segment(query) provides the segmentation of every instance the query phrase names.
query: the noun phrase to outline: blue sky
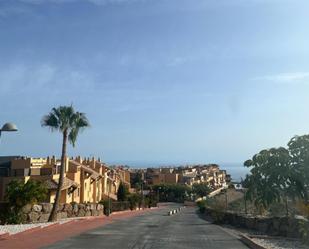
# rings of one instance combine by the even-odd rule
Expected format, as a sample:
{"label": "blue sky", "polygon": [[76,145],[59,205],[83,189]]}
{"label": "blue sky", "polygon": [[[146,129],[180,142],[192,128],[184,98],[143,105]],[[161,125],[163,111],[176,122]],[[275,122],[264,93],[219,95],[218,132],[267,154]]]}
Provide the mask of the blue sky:
{"label": "blue sky", "polygon": [[59,155],[61,150],[61,134],[52,134],[46,129],[40,127],[40,120],[52,107],[72,103],[78,110],[86,113],[92,126],[81,134],[75,148],[69,147],[69,155],[98,156],[110,163],[129,163],[134,164],[153,163],[242,162],[263,148],[285,145],[292,136],[309,133],[309,35],[308,0],[83,0],[0,0],[0,122],[13,121],[19,126],[19,133],[3,134],[0,145],[0,155],[14,154],[36,156]]}

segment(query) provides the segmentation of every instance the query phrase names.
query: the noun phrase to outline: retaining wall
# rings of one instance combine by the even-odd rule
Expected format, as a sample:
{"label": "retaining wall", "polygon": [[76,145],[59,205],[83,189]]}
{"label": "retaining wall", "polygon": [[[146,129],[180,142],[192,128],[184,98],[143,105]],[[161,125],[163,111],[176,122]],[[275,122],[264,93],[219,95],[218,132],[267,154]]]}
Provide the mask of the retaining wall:
{"label": "retaining wall", "polygon": [[264,234],[267,234],[273,236],[281,236],[294,238],[298,238],[302,237],[303,231],[309,228],[309,223],[307,219],[303,218],[281,217],[252,217],[238,214],[230,212],[224,212],[206,208],[205,213],[207,217],[211,217],[214,222],[233,225],[233,226],[245,228],[258,231]]}
{"label": "retaining wall", "polygon": [[[58,206],[57,217],[59,219],[75,217],[98,216],[104,215],[103,211],[104,207],[100,204],[79,204],[61,204]],[[48,220],[50,213],[52,209],[52,204],[48,203],[41,203],[43,204],[27,205],[22,210],[26,223],[45,222]]]}

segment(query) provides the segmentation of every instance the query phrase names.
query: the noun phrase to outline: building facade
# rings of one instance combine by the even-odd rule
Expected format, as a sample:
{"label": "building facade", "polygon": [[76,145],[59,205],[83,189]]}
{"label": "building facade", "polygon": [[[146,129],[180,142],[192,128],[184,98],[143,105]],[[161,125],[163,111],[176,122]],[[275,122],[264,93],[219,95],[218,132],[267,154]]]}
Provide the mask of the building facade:
{"label": "building facade", "polygon": [[[116,200],[118,187],[121,181],[130,186],[130,173],[124,169],[111,169],[99,160],[84,158],[80,157],[68,159],[70,158],[65,158],[65,170],[64,181],[61,192],[60,203],[69,203],[73,202],[80,203],[96,203],[106,198],[111,198]],[[5,201],[5,191],[8,183],[15,179],[22,181],[25,183],[30,179],[31,179],[43,182],[46,186],[48,190],[48,196],[45,201],[53,203],[54,201],[60,174],[60,160],[53,157],[42,158],[20,157],[8,157],[0,159],[0,202]]]}

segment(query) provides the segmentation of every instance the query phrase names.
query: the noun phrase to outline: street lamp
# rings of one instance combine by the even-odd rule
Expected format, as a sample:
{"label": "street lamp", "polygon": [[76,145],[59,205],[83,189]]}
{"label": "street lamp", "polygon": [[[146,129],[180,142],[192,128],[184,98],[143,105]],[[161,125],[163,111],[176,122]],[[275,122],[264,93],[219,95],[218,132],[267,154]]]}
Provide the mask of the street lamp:
{"label": "street lamp", "polygon": [[4,132],[13,132],[18,130],[16,125],[13,123],[5,123],[0,130],[0,136],[1,138],[1,133]]}
{"label": "street lamp", "polygon": [[116,184],[114,180],[107,175],[111,172],[112,172],[112,169],[107,170],[105,173],[106,178],[107,176],[107,182],[109,179],[110,183],[106,184],[108,185],[107,191],[108,189],[108,212],[107,216],[109,216],[111,213],[111,200],[110,195],[111,189],[111,185],[115,185],[116,187],[115,183]]}

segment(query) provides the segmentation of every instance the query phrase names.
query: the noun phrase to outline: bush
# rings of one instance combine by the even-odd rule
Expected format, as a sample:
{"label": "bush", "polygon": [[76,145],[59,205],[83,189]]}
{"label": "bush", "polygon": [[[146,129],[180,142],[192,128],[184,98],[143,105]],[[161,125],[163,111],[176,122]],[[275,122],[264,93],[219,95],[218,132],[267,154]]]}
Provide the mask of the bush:
{"label": "bush", "polygon": [[303,243],[307,244],[308,246],[309,244],[309,223],[304,221],[301,221],[300,225],[300,229],[299,233],[300,232]]}
{"label": "bush", "polygon": [[46,186],[42,183],[38,181],[30,180],[25,183],[19,180],[12,180],[7,186],[6,192],[5,199],[8,202],[5,211],[1,215],[0,220],[1,218],[2,223],[16,224],[23,223],[25,219],[22,214],[22,209],[25,205],[30,204],[34,204],[41,201],[45,200],[47,195],[47,190]]}
{"label": "bush", "polygon": [[202,197],[206,196],[211,192],[211,188],[209,187],[208,183],[195,183],[194,185],[193,183],[192,190],[193,194],[197,195],[195,196],[198,197]]}
{"label": "bush", "polygon": [[178,202],[183,203],[186,198],[186,197],[190,192],[191,194],[191,188],[187,186],[178,184],[162,184],[153,186],[154,193],[157,193],[160,202]]}
{"label": "bush", "polygon": [[128,197],[128,200],[131,211],[132,210],[136,209],[139,204],[141,201],[141,196],[139,194],[133,193],[134,194],[130,194]]}
{"label": "bush", "polygon": [[[109,215],[110,214],[112,213],[112,209],[111,208],[110,213],[109,212],[109,200],[107,199],[103,199],[105,200],[101,200],[99,203],[103,205],[104,209],[103,211],[105,215]],[[111,207],[112,208],[112,204]]]}
{"label": "bush", "polygon": [[118,188],[117,195],[117,200],[120,201],[125,201],[127,200],[128,192],[129,194],[128,187],[122,182],[120,182],[120,184]]}
{"label": "bush", "polygon": [[202,201],[198,201],[197,204],[197,205],[199,209],[200,213],[205,213],[206,209],[206,200],[200,200]]}
{"label": "bush", "polygon": [[158,201],[157,196],[153,195],[148,195],[147,198],[149,199],[148,206],[149,208],[153,207],[157,207],[157,205]]}
{"label": "bush", "polygon": [[210,215],[213,221],[213,223],[217,224],[221,224],[225,222],[225,214],[223,210],[212,210],[210,213]]}
{"label": "bush", "polygon": [[211,210],[209,214],[212,219],[213,223],[217,224],[221,224],[224,223],[224,219],[225,203],[222,201],[213,198],[206,200],[206,205],[204,206],[210,207]]}
{"label": "bush", "polygon": [[129,210],[130,208],[130,203],[127,201],[113,201],[111,204],[113,212],[122,211]]}

